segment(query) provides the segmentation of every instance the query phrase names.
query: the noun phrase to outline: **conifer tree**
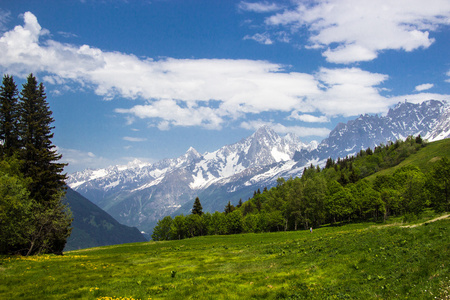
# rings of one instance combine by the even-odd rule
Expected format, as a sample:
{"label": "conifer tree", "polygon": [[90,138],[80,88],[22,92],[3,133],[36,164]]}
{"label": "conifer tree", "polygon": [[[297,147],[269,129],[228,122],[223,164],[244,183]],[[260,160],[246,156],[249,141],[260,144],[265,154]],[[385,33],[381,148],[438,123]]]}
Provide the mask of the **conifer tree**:
{"label": "conifer tree", "polygon": [[30,189],[31,197],[40,203],[44,203],[54,200],[55,196],[59,199],[60,197],[59,193],[64,190],[66,175],[62,173],[63,169],[66,164],[58,163],[61,158],[51,141],[53,137],[52,130],[55,128],[51,125],[54,121],[47,102],[43,84],[38,85],[35,77],[31,73],[24,84],[21,94],[19,108],[20,117],[19,128],[19,133],[21,140],[21,157],[24,161],[23,170],[24,175],[33,179]]}
{"label": "conifer tree", "polygon": [[196,214],[200,216],[203,214],[202,207],[202,206],[200,202],[199,197],[196,197],[192,210],[192,214]]}
{"label": "conifer tree", "polygon": [[225,209],[224,211],[225,215],[226,215],[234,211],[235,209],[235,207],[231,204],[230,200],[226,206],[225,205]]}
{"label": "conifer tree", "polygon": [[66,175],[62,174],[65,164],[57,162],[63,157],[58,154],[51,140],[53,136],[52,130],[55,128],[51,125],[54,121],[47,102],[43,84],[38,84],[36,78],[30,73],[20,94],[19,111],[19,122],[18,129],[20,141],[20,157],[23,162],[22,167],[23,175],[31,179],[28,189],[31,197],[39,205],[36,214],[36,226],[40,227],[39,231],[34,231],[34,235],[30,240],[31,246],[28,254],[38,251],[61,253],[71,230],[70,228],[71,220],[65,206],[60,202],[65,193],[65,183]]}
{"label": "conifer tree", "polygon": [[17,129],[18,121],[18,90],[16,85],[12,76],[4,75],[1,88],[0,86],[0,139],[2,143],[2,150],[1,152],[2,156],[11,156],[18,148],[18,133]]}

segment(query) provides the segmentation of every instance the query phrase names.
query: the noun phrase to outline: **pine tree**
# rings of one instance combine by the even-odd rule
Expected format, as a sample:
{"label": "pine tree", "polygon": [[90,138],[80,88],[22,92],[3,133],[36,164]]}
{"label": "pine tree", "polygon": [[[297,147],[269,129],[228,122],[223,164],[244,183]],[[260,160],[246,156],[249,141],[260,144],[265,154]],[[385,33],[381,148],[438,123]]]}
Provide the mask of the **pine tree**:
{"label": "pine tree", "polygon": [[35,77],[30,73],[20,94],[19,111],[19,122],[18,129],[20,141],[20,157],[23,161],[22,170],[23,175],[31,179],[28,189],[30,193],[30,197],[36,201],[39,206],[36,216],[36,226],[41,227],[30,240],[31,246],[28,254],[38,251],[61,253],[63,249],[70,232],[71,219],[65,206],[60,202],[65,193],[65,183],[66,175],[62,174],[65,164],[57,162],[63,157],[58,154],[51,140],[53,136],[52,130],[55,128],[51,125],[54,121],[47,102],[43,84],[38,85]]}
{"label": "pine tree", "polygon": [[18,90],[16,85],[12,76],[4,75],[1,88],[0,86],[0,139],[2,142],[2,150],[1,152],[2,156],[11,156],[18,148],[18,133],[17,129],[18,121]]}
{"label": "pine tree", "polygon": [[21,140],[21,157],[24,161],[23,172],[25,176],[34,179],[30,187],[31,196],[38,202],[43,203],[54,200],[53,198],[65,189],[65,183],[66,175],[62,174],[63,169],[66,164],[58,163],[62,156],[58,154],[51,140],[53,136],[52,130],[55,128],[51,125],[54,121],[47,102],[43,84],[38,85],[35,77],[31,73],[27,79],[27,83],[23,85],[19,107],[20,118],[19,127],[19,133]]}
{"label": "pine tree", "polygon": [[225,215],[226,215],[234,211],[235,209],[235,207],[231,204],[230,200],[226,206],[225,205],[225,209],[224,211]]}
{"label": "pine tree", "polygon": [[202,206],[200,202],[199,197],[196,197],[192,210],[192,214],[196,214],[200,216],[203,214],[202,207]]}

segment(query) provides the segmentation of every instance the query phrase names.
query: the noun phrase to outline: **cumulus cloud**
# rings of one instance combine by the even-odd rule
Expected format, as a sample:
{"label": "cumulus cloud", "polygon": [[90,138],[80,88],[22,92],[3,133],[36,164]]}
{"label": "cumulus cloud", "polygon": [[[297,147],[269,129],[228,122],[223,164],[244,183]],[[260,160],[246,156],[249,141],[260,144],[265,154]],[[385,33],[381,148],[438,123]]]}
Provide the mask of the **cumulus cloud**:
{"label": "cumulus cloud", "polygon": [[415,91],[420,91],[418,92],[430,89],[434,86],[434,84],[426,83],[427,84],[422,84],[415,87]]}
{"label": "cumulus cloud", "polygon": [[161,130],[167,130],[175,126],[197,126],[209,129],[220,129],[225,123],[242,119],[248,116],[257,117],[262,112],[275,111],[290,114],[294,111],[299,115],[306,114],[319,113],[327,118],[339,115],[350,116],[366,113],[378,113],[386,111],[392,100],[380,95],[379,85],[388,79],[387,75],[369,72],[356,68],[322,68],[312,74],[288,71],[288,67],[266,61],[239,59],[182,59],[166,58],[162,59],[140,58],[134,55],[117,52],[109,52],[87,45],[63,44],[51,39],[47,31],[41,28],[35,16],[28,11],[24,16],[24,24],[4,33],[0,38],[0,67],[5,72],[14,75],[25,75],[30,72],[41,73],[45,81],[61,91],[68,86],[78,86],[84,90],[91,89],[98,95],[108,100],[112,100],[116,97],[140,100],[129,107],[116,108],[116,112],[124,115],[130,125],[138,119],[144,119]]}
{"label": "cumulus cloud", "polygon": [[201,107],[195,106],[182,108],[176,101],[168,99],[154,101],[153,103],[144,105],[137,105],[129,109],[116,109],[116,112],[133,115],[142,119],[154,118],[161,119],[161,122],[157,126],[162,130],[166,130],[170,128],[170,123],[174,126],[202,126],[207,128],[216,129],[220,128],[222,122],[221,113],[219,110],[203,106]]}
{"label": "cumulus cloud", "polygon": [[421,48],[427,48],[435,41],[430,36],[430,32],[438,30],[440,26],[450,25],[450,2],[446,0],[430,0],[425,3],[421,0],[380,0],[376,1],[368,0],[315,0],[311,1],[298,1],[294,7],[272,15],[265,20],[266,24],[277,29],[281,26],[289,28],[293,33],[304,27],[309,31],[309,43],[308,48],[323,49],[322,55],[331,63],[349,63],[361,61],[369,61],[375,59],[380,51],[391,49],[398,50],[411,51]]}

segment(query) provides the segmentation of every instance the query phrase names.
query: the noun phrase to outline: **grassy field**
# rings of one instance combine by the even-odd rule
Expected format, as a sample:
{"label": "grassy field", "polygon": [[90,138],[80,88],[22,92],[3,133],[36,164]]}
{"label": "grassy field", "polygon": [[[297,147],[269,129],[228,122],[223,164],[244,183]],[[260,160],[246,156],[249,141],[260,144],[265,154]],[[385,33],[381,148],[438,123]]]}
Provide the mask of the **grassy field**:
{"label": "grassy field", "polygon": [[381,224],[355,224],[315,229],[312,234],[306,231],[202,237],[177,241],[139,243],[88,249],[68,252],[63,256],[48,255],[32,257],[0,257],[0,299],[242,299],[450,299],[450,217],[445,219],[410,228],[399,225],[385,226]]}

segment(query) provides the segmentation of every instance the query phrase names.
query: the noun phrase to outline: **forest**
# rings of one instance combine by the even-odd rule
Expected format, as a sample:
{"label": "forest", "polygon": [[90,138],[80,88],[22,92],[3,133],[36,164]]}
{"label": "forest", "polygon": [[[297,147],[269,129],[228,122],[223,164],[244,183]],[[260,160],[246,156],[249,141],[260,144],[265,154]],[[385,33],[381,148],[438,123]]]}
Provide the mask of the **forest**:
{"label": "forest", "polygon": [[43,84],[38,82],[34,76],[30,73],[20,94],[12,76],[4,75],[0,91],[0,254],[16,254],[29,255],[45,253],[52,253],[61,254],[71,231],[72,218],[69,210],[61,201],[66,189],[65,183],[66,175],[62,174],[65,164],[58,162],[61,158],[51,141],[53,137],[52,124],[54,120],[47,101]]}
{"label": "forest", "polygon": [[229,201],[223,212],[203,213],[200,199],[196,197],[190,215],[167,216],[159,220],[153,231],[152,237],[154,241],[181,239],[205,235],[209,235],[287,231],[316,228],[328,224],[338,224],[369,221],[384,221],[392,216],[402,216],[405,221],[416,219],[426,208],[432,209],[436,212],[450,211],[450,162],[447,156],[437,158],[425,172],[413,165],[406,165],[396,169],[392,174],[378,174],[377,172],[396,166],[410,156],[427,147],[427,143],[419,136],[378,145],[373,149],[361,150],[356,156],[334,159],[329,158],[323,168],[312,165],[304,169],[301,178],[279,178],[275,187],[255,191],[253,197],[244,202],[240,200],[236,207]]}

